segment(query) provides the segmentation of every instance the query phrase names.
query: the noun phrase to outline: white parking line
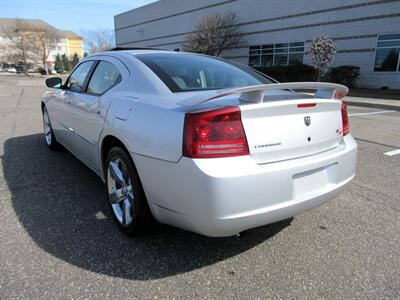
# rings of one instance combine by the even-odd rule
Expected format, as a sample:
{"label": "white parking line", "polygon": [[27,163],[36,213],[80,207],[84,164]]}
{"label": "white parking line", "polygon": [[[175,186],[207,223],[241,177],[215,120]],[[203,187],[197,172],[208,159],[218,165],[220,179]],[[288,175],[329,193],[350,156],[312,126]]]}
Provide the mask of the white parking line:
{"label": "white parking line", "polygon": [[347,114],[350,116],[356,116],[367,115],[382,114],[387,113],[396,112],[398,111],[392,110],[387,110],[385,111],[379,111],[364,113],[359,113]]}
{"label": "white parking line", "polygon": [[393,156],[399,154],[400,154],[400,149],[395,149],[397,150],[393,150],[385,153],[383,154],[389,156]]}

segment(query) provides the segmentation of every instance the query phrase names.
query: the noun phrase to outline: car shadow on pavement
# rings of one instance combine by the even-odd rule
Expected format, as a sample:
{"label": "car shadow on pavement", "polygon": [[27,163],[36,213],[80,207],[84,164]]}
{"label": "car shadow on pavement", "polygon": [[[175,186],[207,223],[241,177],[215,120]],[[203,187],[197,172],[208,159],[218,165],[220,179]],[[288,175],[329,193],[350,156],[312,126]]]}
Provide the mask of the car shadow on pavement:
{"label": "car shadow on pavement", "polygon": [[156,279],[191,271],[215,263],[242,253],[267,240],[291,224],[291,219],[251,230],[241,237],[220,238],[216,239],[205,237],[168,226],[160,225],[156,232],[144,237],[130,238],[119,231],[112,219],[103,183],[95,174],[65,150],[54,152],[48,150],[41,134],[10,138],[4,144],[3,169],[8,187],[11,193],[13,207],[20,222],[31,237],[39,247],[51,255],[83,269],[118,277],[139,280]]}

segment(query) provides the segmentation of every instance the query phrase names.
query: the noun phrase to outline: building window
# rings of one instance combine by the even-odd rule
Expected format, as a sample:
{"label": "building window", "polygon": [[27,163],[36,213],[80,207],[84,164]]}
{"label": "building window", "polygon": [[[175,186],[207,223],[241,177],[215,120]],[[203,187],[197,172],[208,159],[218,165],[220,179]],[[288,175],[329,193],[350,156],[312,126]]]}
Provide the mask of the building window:
{"label": "building window", "polygon": [[383,34],[378,36],[378,40],[377,44],[375,60],[374,71],[381,72],[400,72],[400,34]]}
{"label": "building window", "polygon": [[284,66],[298,64],[302,64],[303,62],[305,42],[292,42],[290,43],[282,43],[261,45],[251,46],[249,48],[249,65],[255,67],[264,66],[262,67],[280,66]]}

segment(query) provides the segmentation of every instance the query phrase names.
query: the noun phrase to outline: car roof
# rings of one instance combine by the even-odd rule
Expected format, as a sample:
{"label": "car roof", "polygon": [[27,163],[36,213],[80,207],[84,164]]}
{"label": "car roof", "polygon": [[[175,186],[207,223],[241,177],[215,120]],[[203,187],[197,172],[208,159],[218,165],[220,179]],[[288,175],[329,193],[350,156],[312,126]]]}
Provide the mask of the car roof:
{"label": "car roof", "polygon": [[113,56],[118,57],[124,56],[127,54],[133,56],[144,54],[161,54],[182,55],[184,54],[189,55],[202,55],[197,53],[185,52],[175,51],[159,49],[143,48],[138,48],[136,49],[122,49],[99,52],[98,52],[88,56],[88,58],[92,56],[101,55]]}
{"label": "car roof", "polygon": [[179,54],[179,52],[164,50],[158,50],[142,49],[138,49],[136,50],[122,50],[121,52],[127,53],[131,55],[145,54],[149,53],[156,54],[163,53],[167,53],[174,54],[172,53]]}

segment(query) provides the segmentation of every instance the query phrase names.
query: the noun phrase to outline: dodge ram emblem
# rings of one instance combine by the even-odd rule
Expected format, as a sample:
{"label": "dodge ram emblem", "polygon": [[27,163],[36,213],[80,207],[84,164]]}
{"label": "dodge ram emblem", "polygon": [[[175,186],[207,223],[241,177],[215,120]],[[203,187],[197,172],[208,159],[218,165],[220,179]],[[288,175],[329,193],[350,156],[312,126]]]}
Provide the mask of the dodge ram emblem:
{"label": "dodge ram emblem", "polygon": [[310,126],[311,122],[311,120],[310,116],[306,116],[305,118],[304,116],[304,122],[306,126]]}

